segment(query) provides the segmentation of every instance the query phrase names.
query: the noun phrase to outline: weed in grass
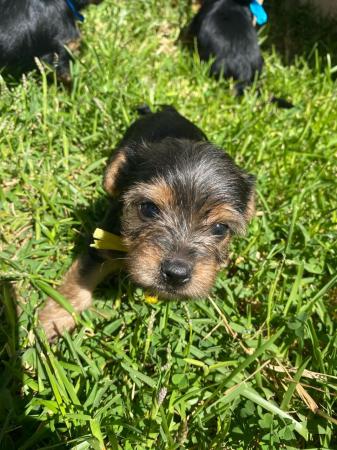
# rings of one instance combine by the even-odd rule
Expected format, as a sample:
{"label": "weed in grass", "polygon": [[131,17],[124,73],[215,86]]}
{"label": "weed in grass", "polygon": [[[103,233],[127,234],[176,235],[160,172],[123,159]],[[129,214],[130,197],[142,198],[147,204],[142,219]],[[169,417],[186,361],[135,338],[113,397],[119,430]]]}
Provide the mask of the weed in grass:
{"label": "weed in grass", "polygon": [[[88,13],[83,32],[86,45],[73,67],[74,87],[70,95],[38,74],[28,74],[23,83],[13,86],[0,82],[1,222],[0,265],[1,290],[0,449],[74,448],[79,449],[258,449],[332,449],[337,447],[336,421],[337,351],[336,310],[337,215],[336,210],[337,125],[335,69],[336,42],[324,37],[306,12],[287,19],[287,33],[280,42],[280,2],[266,2],[272,21],[263,33],[266,67],[261,83],[260,99],[251,91],[240,101],[230,96],[228,82],[219,84],[207,76],[207,67],[174,45],[186,12],[180,3],[139,0],[135,2],[107,0]],[[135,115],[135,106],[145,102],[152,106],[172,103],[206,132],[210,139],[227,150],[239,164],[257,176],[257,214],[245,239],[234,244],[231,262],[218,278],[209,300],[151,305],[141,302],[135,289],[122,274],[98,289],[93,309],[85,313],[75,333],[50,346],[37,328],[35,311],[52,288],[57,288],[59,281],[104,210],[105,204],[101,183],[106,159]],[[270,94],[288,96],[297,107],[283,112],[266,102]],[[286,52],[287,36],[296,36],[291,45],[292,64],[285,68],[271,44]]]}

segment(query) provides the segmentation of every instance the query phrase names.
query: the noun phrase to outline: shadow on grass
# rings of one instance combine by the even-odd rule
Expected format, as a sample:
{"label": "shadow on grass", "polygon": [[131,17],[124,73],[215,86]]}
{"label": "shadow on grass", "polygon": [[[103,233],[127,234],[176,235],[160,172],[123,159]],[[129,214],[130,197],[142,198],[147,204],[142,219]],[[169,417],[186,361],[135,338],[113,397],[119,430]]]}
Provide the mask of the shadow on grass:
{"label": "shadow on grass", "polygon": [[[330,55],[332,67],[337,64],[337,30],[336,21],[331,18],[323,17],[312,6],[300,4],[299,0],[266,0],[264,3],[269,16],[269,23],[267,33],[267,38],[262,47],[269,49],[274,48],[280,54],[285,65],[290,65],[295,62],[296,57],[304,57],[307,61],[310,67],[322,70],[327,63],[326,58],[326,54]],[[315,55],[315,50],[323,59],[323,64],[319,64]]]}
{"label": "shadow on grass", "polygon": [[[51,431],[49,422],[38,418],[38,409],[34,418],[34,410],[27,411],[27,406],[34,397],[34,393],[38,393],[40,388],[36,383],[32,386],[32,378],[27,376],[31,369],[25,362],[24,352],[29,351],[29,346],[23,345],[22,339],[29,339],[25,330],[32,330],[34,314],[31,310],[33,306],[29,304],[26,312],[27,305],[22,304],[21,299],[17,296],[16,285],[22,278],[11,278],[10,269],[0,280],[0,424],[0,449],[9,450],[25,450],[57,448],[65,448],[65,443],[57,432]],[[103,217],[108,205],[108,199],[102,195],[99,199],[93,202],[87,207],[75,209],[73,215],[81,224],[80,233],[76,235],[72,257],[73,262],[78,255],[85,250],[91,235],[96,225]]]}
{"label": "shadow on grass", "polygon": [[72,214],[76,221],[78,221],[81,225],[80,234],[76,236],[74,243],[73,254],[74,257],[78,255],[82,251],[84,251],[95,229],[102,221],[109,206],[109,199],[105,195],[101,195],[98,199],[92,202],[87,206],[82,206],[75,209]]}
{"label": "shadow on grass", "polygon": [[0,347],[1,351],[0,368],[0,448],[6,450],[12,450],[41,449],[49,444],[55,443],[55,434],[45,427],[43,423],[26,414],[26,407],[28,400],[23,395],[25,371],[21,361],[22,351],[20,347],[19,340],[20,326],[21,316],[17,314],[19,303],[16,296],[13,282],[9,281],[2,281],[0,284],[0,290],[2,301],[0,312]]}
{"label": "shadow on grass", "polygon": [[[27,342],[30,338],[26,331],[34,328],[32,321],[34,317],[32,302],[27,305],[23,304],[16,291],[16,283],[21,281],[20,275],[17,279],[8,271],[0,281],[0,370],[0,449],[9,450],[25,450],[59,448],[65,448],[66,443],[58,431],[52,431],[50,421],[40,418],[41,408],[33,409],[31,405],[28,411],[27,406],[33,403],[34,395],[39,393],[41,388],[32,378],[32,369],[26,361],[31,359],[25,354],[31,351],[30,345],[23,345],[23,339]],[[91,235],[96,226],[100,223],[106,212],[110,200],[103,195],[86,207],[75,209],[73,215],[81,224],[80,232],[75,239],[72,260],[75,260],[79,253],[85,250]],[[118,283],[112,278],[104,283],[101,289],[105,296],[110,295],[114,298],[116,294],[116,287]],[[62,360],[62,355],[58,354],[59,359]]]}

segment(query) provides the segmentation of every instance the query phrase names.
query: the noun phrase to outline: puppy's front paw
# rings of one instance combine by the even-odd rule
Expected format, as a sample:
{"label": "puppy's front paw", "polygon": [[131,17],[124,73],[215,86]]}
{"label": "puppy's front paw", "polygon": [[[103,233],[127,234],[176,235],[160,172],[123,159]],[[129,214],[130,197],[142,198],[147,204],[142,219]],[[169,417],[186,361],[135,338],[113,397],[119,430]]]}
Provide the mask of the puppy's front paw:
{"label": "puppy's front paw", "polygon": [[68,331],[72,330],[75,326],[75,322],[73,317],[67,311],[62,308],[55,302],[50,298],[47,301],[46,305],[39,314],[39,321],[43,328],[49,341],[53,340],[58,336],[63,334],[65,330]]}
{"label": "puppy's front paw", "polygon": [[66,90],[70,92],[72,89],[73,84],[71,76],[69,72],[59,70],[61,71],[58,71],[57,77],[60,83],[62,83],[62,84]]}

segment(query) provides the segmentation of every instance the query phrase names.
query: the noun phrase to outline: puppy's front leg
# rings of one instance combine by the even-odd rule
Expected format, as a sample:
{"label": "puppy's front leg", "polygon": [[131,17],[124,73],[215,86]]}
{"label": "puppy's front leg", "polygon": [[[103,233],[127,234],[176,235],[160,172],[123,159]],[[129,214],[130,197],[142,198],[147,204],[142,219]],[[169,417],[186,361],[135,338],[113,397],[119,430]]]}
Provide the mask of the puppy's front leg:
{"label": "puppy's front leg", "polygon": [[67,50],[64,46],[60,46],[58,51],[57,53],[58,59],[56,65],[56,71],[58,80],[63,84],[66,88],[71,89],[72,85],[72,81],[70,71],[70,66],[71,56]]}
{"label": "puppy's front leg", "polygon": [[[72,265],[66,274],[64,281],[59,290],[62,295],[67,298],[76,311],[80,312],[88,308],[92,302],[92,293],[96,286],[105,278],[110,274],[117,271],[121,266],[115,261],[101,258],[89,251],[87,254],[82,254]],[[72,329],[75,325],[73,317],[57,303],[53,299],[49,298],[45,306],[39,314],[39,320],[44,329],[49,340],[61,334],[66,330]]]}
{"label": "puppy's front leg", "polygon": [[57,79],[68,89],[72,88],[72,83],[70,71],[70,66],[71,56],[68,52],[67,49],[60,45],[55,51],[43,55],[40,59],[45,63],[52,68],[56,70]]}

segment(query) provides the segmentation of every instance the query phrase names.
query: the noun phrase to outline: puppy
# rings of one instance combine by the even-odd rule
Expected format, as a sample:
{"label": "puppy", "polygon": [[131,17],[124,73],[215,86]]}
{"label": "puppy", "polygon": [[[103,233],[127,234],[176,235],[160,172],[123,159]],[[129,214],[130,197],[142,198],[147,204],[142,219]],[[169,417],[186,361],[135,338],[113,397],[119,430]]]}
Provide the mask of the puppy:
{"label": "puppy", "polygon": [[[214,59],[210,69],[210,75],[216,78],[231,78],[236,81],[235,90],[237,96],[242,96],[246,87],[252,84],[256,76],[260,76],[265,62],[261,53],[250,7],[254,6],[253,11],[257,11],[258,23],[264,23],[266,15],[260,4],[261,0],[204,0],[201,4],[201,8],[181,34],[181,41],[193,50],[196,43],[200,59],[206,61]],[[290,109],[295,106],[286,99],[272,95],[268,102],[275,103],[279,108]]]}
{"label": "puppy", "polygon": [[0,0],[0,67],[5,68],[7,72],[17,75],[34,67],[34,58],[37,57],[48,64],[56,68],[58,78],[66,84],[70,84],[70,69],[69,65],[71,57],[65,46],[73,50],[79,45],[80,34],[76,26],[76,20],[83,20],[83,16],[78,12],[90,4],[98,4],[102,0]]}
{"label": "puppy", "polygon": [[244,88],[252,83],[256,74],[260,75],[264,62],[258,43],[257,34],[252,19],[252,15],[249,8],[251,0],[205,0],[183,35],[183,41],[193,45],[196,40],[197,49],[201,59],[207,61],[213,58],[214,60],[210,70],[211,75],[219,78],[221,75],[226,78],[232,78],[237,81],[236,90],[238,95],[242,95]]}
{"label": "puppy", "polygon": [[[209,142],[203,132],[171,107],[165,107],[162,111],[146,114],[131,125],[106,167],[104,178],[104,187],[111,200],[109,209],[100,228],[120,236],[127,253],[109,250],[98,250],[91,247],[75,261],[66,275],[60,291],[78,312],[90,306],[93,290],[104,278],[118,269],[118,262],[122,260],[126,271],[134,283],[164,299],[202,298],[209,293],[218,271],[228,254],[228,246],[232,236],[243,232],[254,212],[254,178],[238,168],[230,157],[221,149]],[[75,325],[73,318],[50,298],[38,317],[50,339]]]}

